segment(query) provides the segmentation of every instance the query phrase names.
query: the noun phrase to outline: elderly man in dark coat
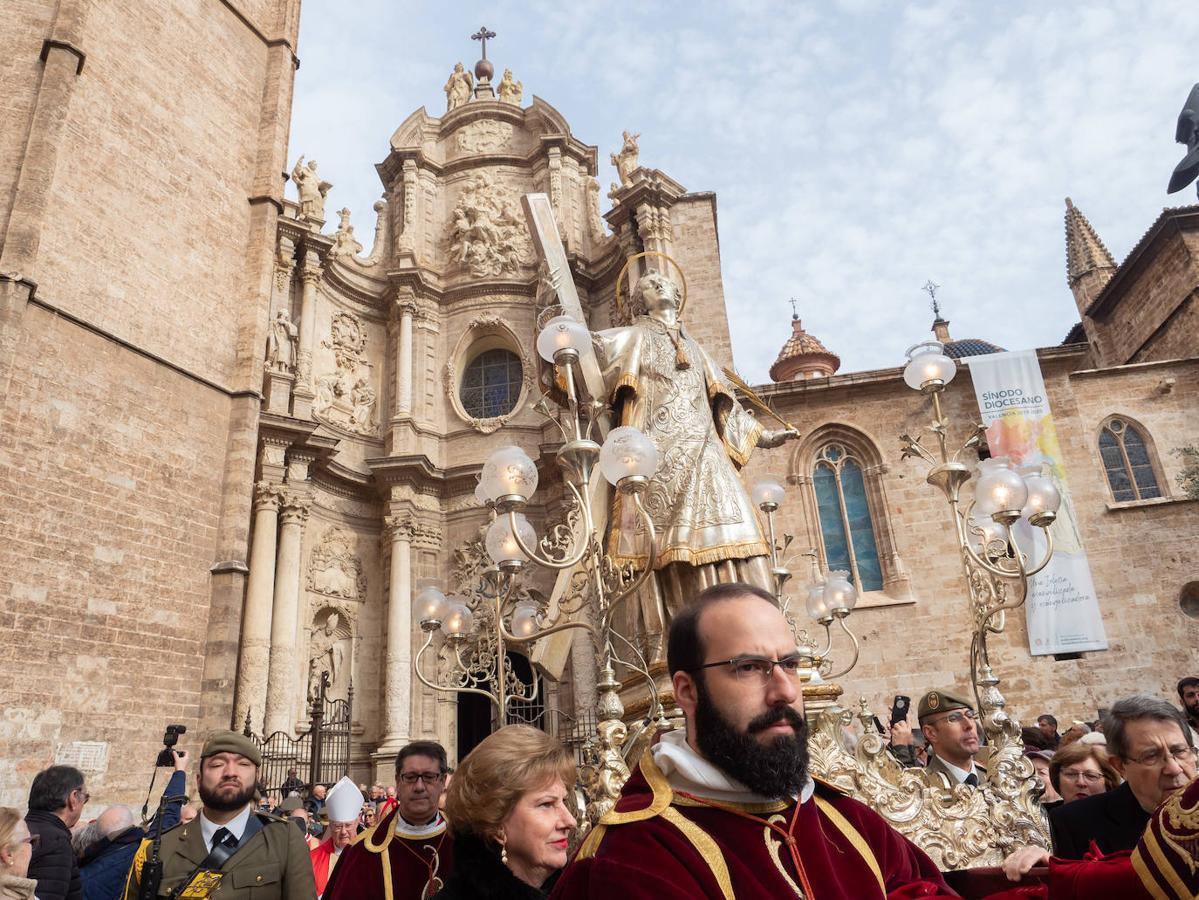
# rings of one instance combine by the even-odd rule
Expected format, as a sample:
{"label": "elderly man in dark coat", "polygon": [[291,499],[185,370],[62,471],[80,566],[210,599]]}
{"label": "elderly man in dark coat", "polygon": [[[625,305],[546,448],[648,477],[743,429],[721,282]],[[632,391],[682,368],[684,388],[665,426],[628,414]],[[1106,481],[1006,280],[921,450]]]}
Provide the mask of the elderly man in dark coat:
{"label": "elderly man in dark coat", "polygon": [[78,822],[89,797],[84,788],[84,775],[78,770],[69,766],[55,765],[35,775],[30,791],[26,821],[30,833],[38,839],[30,861],[28,877],[36,880],[38,900],[83,900],[78,864],[71,845],[71,830]]}

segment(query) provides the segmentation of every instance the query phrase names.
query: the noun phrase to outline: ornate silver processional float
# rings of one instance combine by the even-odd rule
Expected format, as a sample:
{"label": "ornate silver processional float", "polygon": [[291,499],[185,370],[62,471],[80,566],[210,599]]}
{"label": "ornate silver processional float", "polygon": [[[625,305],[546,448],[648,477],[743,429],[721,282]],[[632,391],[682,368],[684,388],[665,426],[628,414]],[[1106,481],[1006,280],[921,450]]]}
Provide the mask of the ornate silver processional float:
{"label": "ornate silver processional float", "polygon": [[[495,722],[504,723],[512,703],[537,700],[537,679],[524,683],[509,661],[508,648],[593,655],[597,672],[596,733],[587,748],[582,789],[586,828],[611,808],[637,759],[658,731],[679,724],[664,661],[663,636],[674,613],[705,585],[741,579],[773,591],[792,626],[804,660],[812,772],[871,805],[945,869],[997,864],[1015,846],[1049,844],[1036,778],[1022,753],[1019,724],[1007,714],[987,653],[987,637],[1004,629],[1004,614],[1024,603],[1029,577],[1045,566],[1053,546],[1033,565],[1013,529],[1033,527],[1047,534],[1058,503],[1051,481],[1035,473],[1021,474],[994,460],[974,484],[974,499],[962,506],[961,490],[973,474],[959,458],[981,441],[979,429],[951,456],[939,395],[954,373],[954,363],[931,346],[915,347],[904,378],[932,400],[938,454],[905,435],[905,452],[930,462],[929,482],[945,492],[969,584],[974,626],[970,668],[983,723],[994,750],[985,784],[947,789],[927,786],[919,770],[904,770],[889,753],[863,698],[857,713],[841,708],[839,679],[856,665],[860,645],[847,624],[858,596],[845,571],[820,572],[816,550],[807,551],[812,577],[804,589],[806,612],[823,634],[818,642],[809,635],[786,588],[791,578],[790,535],[776,537],[775,514],[786,498],[783,485],[766,480],[745,491],[736,470],[757,447],[775,447],[799,434],[792,426],[767,430],[741,407],[741,397],[777,418],[733,373],[721,370],[680,325],[686,298],[686,278],[672,258],[648,252],[630,258],[617,280],[618,328],[589,332],[546,195],[530,193],[522,203],[543,264],[548,300],[538,319],[537,349],[553,382],[536,406],[562,433],[556,456],[562,477],[564,514],[540,537],[522,512],[539,485],[538,465],[518,446],[501,447],[485,463],[476,494],[493,512],[483,540],[460,552],[455,596],[427,587],[414,600],[426,638],[414,665],[419,679],[433,690],[479,694],[491,700]],[[522,572],[530,565],[553,571],[556,585],[549,597],[525,588]],[[850,639],[853,655],[838,668],[830,657],[834,626]],[[622,302],[624,274],[641,259],[645,269]],[[858,717],[865,733],[851,751],[843,732]],[[673,265],[678,282],[660,269]]]}

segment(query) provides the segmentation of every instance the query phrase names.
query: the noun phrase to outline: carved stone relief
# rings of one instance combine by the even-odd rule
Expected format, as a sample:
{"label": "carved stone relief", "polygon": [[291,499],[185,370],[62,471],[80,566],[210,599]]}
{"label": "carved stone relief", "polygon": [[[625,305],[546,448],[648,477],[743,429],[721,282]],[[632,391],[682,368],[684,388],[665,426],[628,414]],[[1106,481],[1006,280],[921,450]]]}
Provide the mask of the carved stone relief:
{"label": "carved stone relief", "polygon": [[369,363],[365,359],[366,333],[361,322],[351,313],[339,312],[333,315],[330,338],[322,342],[322,346],[333,349],[335,370],[318,376],[316,380],[316,397],[312,408],[317,419],[360,434],[375,436],[378,428],[376,404],[377,393],[370,383]]}
{"label": "carved stone relief", "polygon": [[459,130],[456,135],[456,142],[459,150],[469,153],[491,152],[498,149],[506,144],[512,136],[514,129],[512,123],[495,120],[485,119],[470,123]]}
{"label": "carved stone relief", "polygon": [[366,598],[367,582],[363,566],[354,552],[354,536],[346,530],[338,527],[329,527],[322,535],[319,542],[312,552],[308,571],[308,589],[325,595],[364,602]]}
{"label": "carved stone relief", "polygon": [[328,254],[332,257],[356,256],[363,251],[363,246],[354,236],[353,227],[350,223],[350,210],[344,207],[338,211],[339,221],[338,229],[334,235],[334,243]]}
{"label": "carved stone relief", "polygon": [[476,277],[492,277],[518,274],[520,268],[532,264],[532,247],[527,228],[520,213],[519,196],[515,188],[500,184],[492,173],[480,173],[472,176],[454,208],[448,227],[448,249],[451,265]]}

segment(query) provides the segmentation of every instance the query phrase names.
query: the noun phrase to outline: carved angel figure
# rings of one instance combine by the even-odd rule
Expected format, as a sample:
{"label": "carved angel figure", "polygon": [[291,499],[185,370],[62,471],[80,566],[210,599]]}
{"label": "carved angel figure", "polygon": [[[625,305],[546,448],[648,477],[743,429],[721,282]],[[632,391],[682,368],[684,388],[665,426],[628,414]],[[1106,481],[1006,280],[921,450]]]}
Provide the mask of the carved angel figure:
{"label": "carved angel figure", "polygon": [[444,88],[447,98],[447,112],[451,111],[466,103],[470,98],[471,91],[473,87],[473,79],[470,73],[464,70],[464,65],[460,62],[455,64],[454,69]]}
{"label": "carved angel figure", "polygon": [[610,155],[611,162],[617,169],[621,185],[630,185],[632,173],[639,167],[639,150],[638,141],[640,133],[634,134],[624,130],[622,147],[619,153]]}
{"label": "carved angel figure", "polygon": [[363,248],[360,242],[355,238],[353,226],[350,222],[350,210],[344,207],[338,211],[339,225],[334,237],[334,244],[329,252],[331,256],[355,256],[361,252]]}
{"label": "carved angel figure", "polygon": [[516,81],[513,76],[510,69],[505,69],[501,80],[498,86],[498,94],[501,101],[517,105],[521,105],[523,94],[523,86],[522,82]]}
{"label": "carved angel figure", "polygon": [[[653,271],[640,279],[631,297],[632,324],[596,333],[593,338],[605,385],[621,424],[639,428],[652,440],[658,452],[659,464],[643,499],[654,523],[658,540],[657,573],[640,592],[641,632],[651,662],[663,659],[663,635],[671,617],[695,594],[718,581],[745,581],[771,590],[767,545],[755,509],[737,472],[757,447],[771,448],[799,435],[791,429],[767,430],[743,409],[717,363],[690,336],[679,321],[680,289],[671,277]],[[646,540],[631,506],[616,497],[609,537],[609,551],[617,562],[643,563],[648,559]]]}
{"label": "carved angel figure", "polygon": [[317,174],[317,163],[313,159],[304,166],[304,156],[301,155],[291,173],[299,195],[301,216],[317,222],[323,222],[325,218],[324,204],[327,195],[333,184],[320,180]]}

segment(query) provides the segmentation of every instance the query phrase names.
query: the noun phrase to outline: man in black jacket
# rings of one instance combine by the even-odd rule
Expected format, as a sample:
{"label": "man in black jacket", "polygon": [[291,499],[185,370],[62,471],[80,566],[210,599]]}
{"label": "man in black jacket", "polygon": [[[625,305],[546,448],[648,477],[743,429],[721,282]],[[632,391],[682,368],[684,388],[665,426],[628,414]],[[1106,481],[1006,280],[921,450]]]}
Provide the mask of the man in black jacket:
{"label": "man in black jacket", "polygon": [[38,836],[39,842],[34,849],[27,876],[38,881],[36,892],[39,900],[81,900],[82,891],[77,861],[71,846],[71,828],[76,825],[89,798],[84,788],[84,775],[74,767],[57,765],[40,772],[35,776],[30,790],[26,820],[30,833]]}
{"label": "man in black jacket", "polygon": [[1093,840],[1103,854],[1134,849],[1153,812],[1169,792],[1187,785],[1195,775],[1195,750],[1189,730],[1180,712],[1169,703],[1146,696],[1134,696],[1115,703],[1103,723],[1110,763],[1125,780],[1119,787],[1107,792],[1079,799],[1052,810],[1050,820],[1055,857],[1081,860]]}

